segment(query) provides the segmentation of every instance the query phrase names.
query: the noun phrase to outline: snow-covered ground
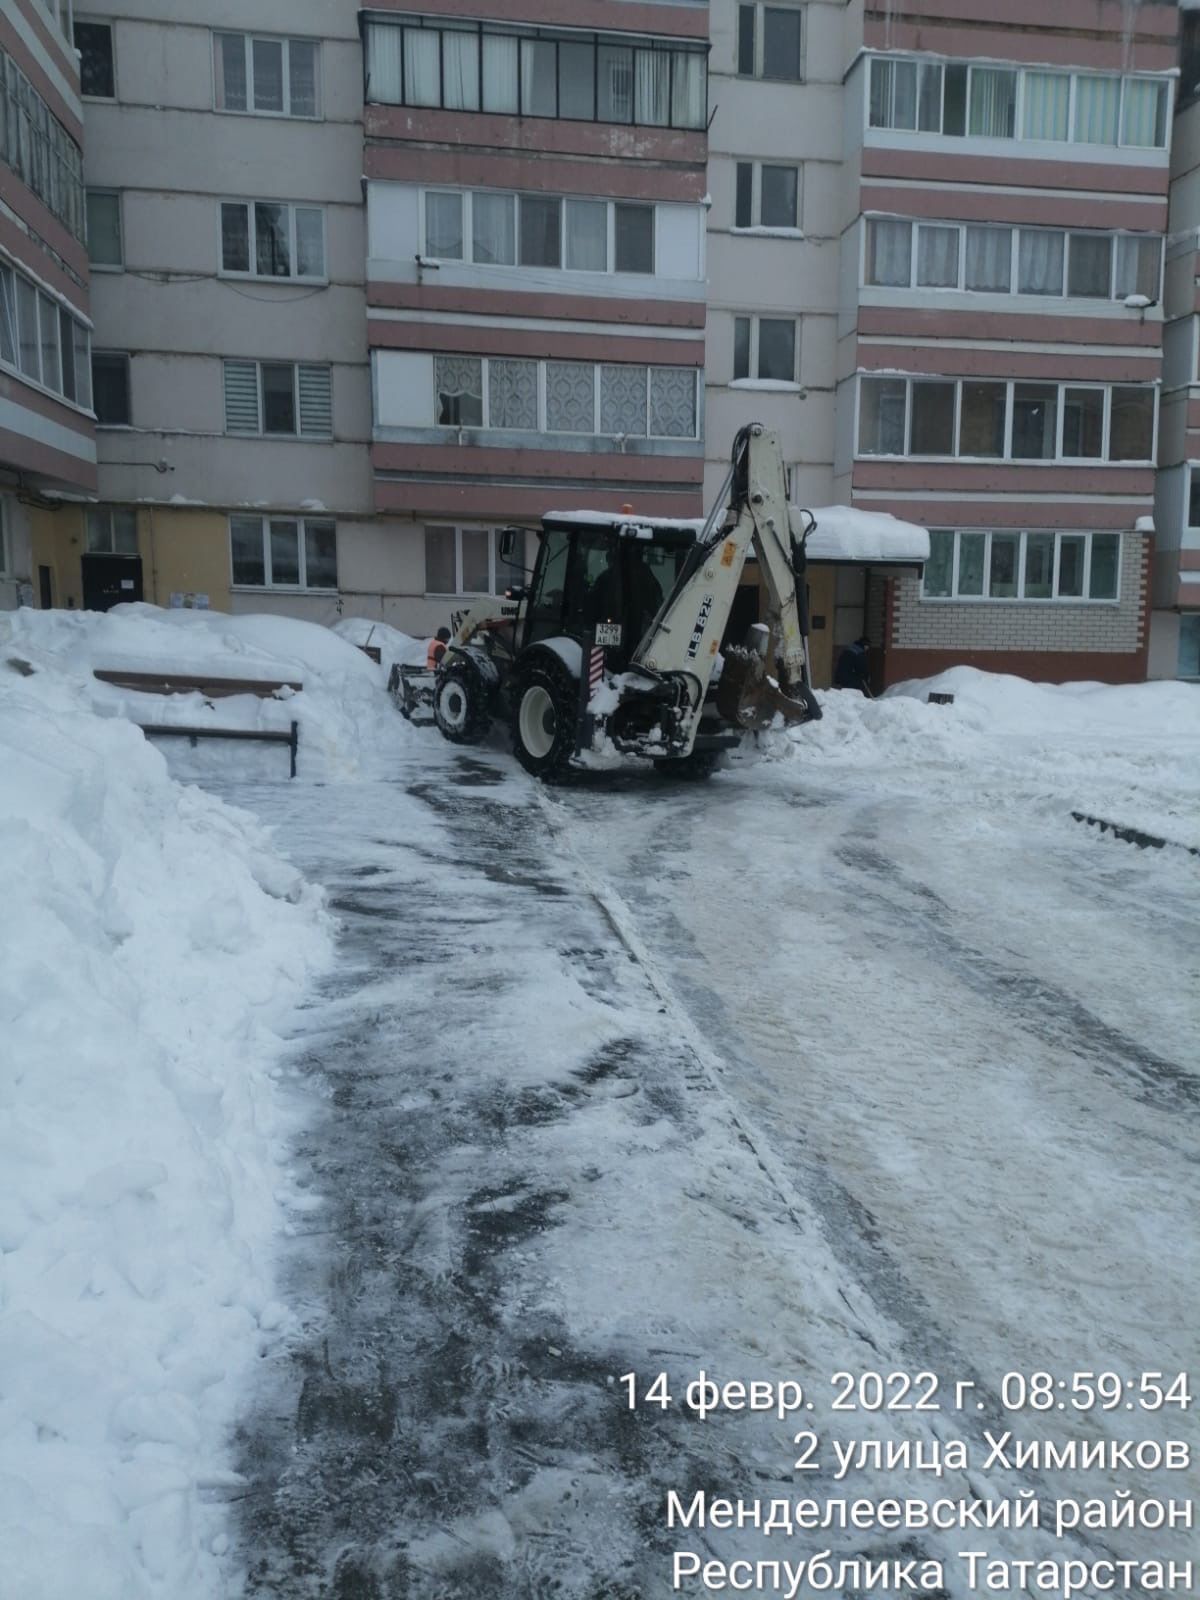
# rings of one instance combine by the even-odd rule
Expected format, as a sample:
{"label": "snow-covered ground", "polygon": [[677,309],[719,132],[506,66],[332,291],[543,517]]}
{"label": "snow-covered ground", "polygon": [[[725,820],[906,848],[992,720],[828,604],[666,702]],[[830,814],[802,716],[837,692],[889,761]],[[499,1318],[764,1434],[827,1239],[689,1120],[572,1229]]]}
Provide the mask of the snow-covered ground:
{"label": "snow-covered ground", "polygon": [[[672,1547],[724,1560],[837,1553],[945,1557],[953,1600],[964,1594],[954,1554],[980,1536],[821,1530],[783,1549],[752,1530],[667,1531],[666,1491],[777,1497],[1162,1492],[1162,1475],[898,1474],[833,1481],[829,1447],[852,1437],[929,1442],[995,1425],[1031,1437],[1196,1437],[1193,1412],[1001,1415],[996,1398],[1004,1371],[1180,1371],[1194,1355],[1199,1277],[1194,922],[1200,861],[1182,848],[1140,851],[1071,820],[1072,809],[1197,845],[1200,698],[1181,685],[1052,689],[958,669],[934,682],[955,704],[926,705],[927,683],[874,702],[830,693],[822,723],[763,738],[698,789],[635,772],[542,792],[497,743],[465,754],[398,718],[357,642],[294,623],[124,609],[108,618],[0,618],[0,806],[10,889],[0,996],[7,1051],[1,1079],[0,1346],[0,1570],[23,1599],[244,1595],[613,1600],[667,1596]],[[147,700],[95,683],[91,667],[137,664],[304,681],[288,703],[215,701],[211,716],[303,716],[298,781],[230,746],[147,745],[121,718],[148,719]],[[794,1471],[796,1421],[625,1410],[618,1376],[667,1372],[675,1390],[702,1367],[724,1379],[798,1377],[817,1387],[823,1471]],[[983,1416],[829,1413],[829,1376],[841,1369],[919,1372],[978,1383]],[[1158,1534],[1090,1534],[1067,1543],[993,1529],[992,1554],[1188,1555]],[[204,777],[222,799],[168,781],[167,766]]]}

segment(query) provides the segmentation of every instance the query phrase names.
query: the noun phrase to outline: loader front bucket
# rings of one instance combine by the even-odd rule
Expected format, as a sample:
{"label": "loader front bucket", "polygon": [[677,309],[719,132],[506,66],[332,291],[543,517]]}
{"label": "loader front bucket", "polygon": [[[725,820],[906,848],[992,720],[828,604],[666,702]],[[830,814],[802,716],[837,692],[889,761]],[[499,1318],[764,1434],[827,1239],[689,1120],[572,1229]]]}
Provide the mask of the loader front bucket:
{"label": "loader front bucket", "polygon": [[796,697],[784,692],[775,679],[768,675],[764,658],[756,651],[734,647],[726,651],[723,668],[717,691],[717,708],[725,720],[747,730],[762,730],[771,726],[778,715],[787,726],[821,718],[822,713],[814,694],[806,686],[799,686]]}

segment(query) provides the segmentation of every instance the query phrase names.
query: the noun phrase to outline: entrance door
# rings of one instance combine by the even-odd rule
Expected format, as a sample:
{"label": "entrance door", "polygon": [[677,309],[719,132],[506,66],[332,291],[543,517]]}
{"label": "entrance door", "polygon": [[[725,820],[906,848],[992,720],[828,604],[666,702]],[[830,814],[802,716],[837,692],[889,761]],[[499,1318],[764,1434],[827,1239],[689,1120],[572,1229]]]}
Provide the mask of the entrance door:
{"label": "entrance door", "polygon": [[41,609],[46,610],[53,608],[53,588],[52,569],[46,565],[39,565],[38,570],[39,592],[39,604]]}
{"label": "entrance door", "polygon": [[99,554],[87,554],[82,557],[83,607],[88,610],[105,611],[118,604],[141,601],[143,597],[142,562],[140,557]]}

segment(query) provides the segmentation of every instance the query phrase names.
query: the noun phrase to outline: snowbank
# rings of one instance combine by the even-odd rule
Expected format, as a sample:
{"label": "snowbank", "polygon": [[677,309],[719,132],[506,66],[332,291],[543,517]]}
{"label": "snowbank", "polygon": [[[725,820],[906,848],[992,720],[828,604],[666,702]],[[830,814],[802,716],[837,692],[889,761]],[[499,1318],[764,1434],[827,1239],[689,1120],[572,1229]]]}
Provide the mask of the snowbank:
{"label": "snowbank", "polygon": [[[932,779],[985,816],[990,805],[1025,804],[1066,817],[1074,809],[1191,846],[1200,846],[1200,695],[1192,684],[1160,682],[1113,686],[1090,683],[1051,685],[958,665],[931,679],[899,684],[878,701],[836,690],[820,694],[824,720],[763,738],[764,754],[777,758],[801,754],[808,774],[852,772],[857,787],[876,781],[891,788],[927,788]],[[953,705],[928,704],[930,691],[954,695]]]}
{"label": "snowbank", "polygon": [[[218,631],[197,623],[23,613],[0,620],[0,848],[4,861],[5,913],[0,944],[0,1468],[0,1589],[24,1600],[206,1599],[221,1591],[213,1536],[201,1499],[231,1487],[226,1439],[245,1374],[284,1316],[269,1293],[271,1242],[279,1227],[273,1100],[268,1073],[278,1026],[332,949],[321,899],[275,853],[254,819],[170,778],[162,755],[125,721],[95,715],[85,666],[156,631],[208,662]],[[247,665],[269,666],[265,630],[224,618],[219,647]],[[330,659],[347,685],[358,672],[330,650]],[[295,653],[290,624],[277,635],[281,654]]]}
{"label": "snowbank", "polygon": [[[0,648],[60,673],[76,684],[97,713],[139,723],[286,730],[293,719],[299,723],[299,777],[326,780],[372,774],[397,742],[415,736],[386,697],[386,672],[346,638],[323,626],[274,615],[234,616],[214,611],[166,610],[146,604],[120,605],[107,613],[19,610],[0,619]],[[303,683],[302,691],[271,699],[249,694],[207,701],[201,693],[164,696],[124,690],[94,680],[94,668],[216,676]],[[194,764],[202,774],[230,764],[241,773],[287,777],[286,757],[277,747],[215,743],[196,750]],[[171,770],[184,770],[186,741],[170,745]]]}
{"label": "snowbank", "polygon": [[345,618],[334,625],[333,632],[358,647],[371,646],[380,650],[385,679],[393,664],[424,666],[429,640],[414,638],[384,623],[361,618]]}

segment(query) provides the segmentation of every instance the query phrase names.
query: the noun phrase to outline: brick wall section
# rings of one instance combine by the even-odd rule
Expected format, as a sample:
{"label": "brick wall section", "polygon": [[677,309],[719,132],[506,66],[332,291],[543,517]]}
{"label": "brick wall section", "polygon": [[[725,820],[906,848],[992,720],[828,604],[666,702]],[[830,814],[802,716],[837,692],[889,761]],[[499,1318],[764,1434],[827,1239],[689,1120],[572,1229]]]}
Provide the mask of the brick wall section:
{"label": "brick wall section", "polygon": [[1114,604],[1093,603],[1073,605],[1068,602],[955,602],[921,600],[919,576],[907,573],[895,581],[893,620],[889,646],[904,650],[941,650],[962,655],[983,651],[1135,654],[1142,650],[1146,635],[1150,539],[1129,531],[1122,536],[1119,601]]}

